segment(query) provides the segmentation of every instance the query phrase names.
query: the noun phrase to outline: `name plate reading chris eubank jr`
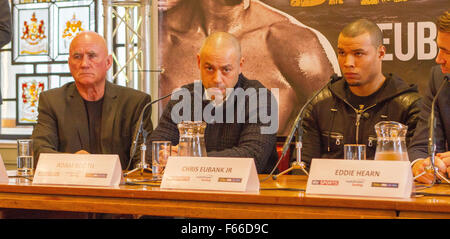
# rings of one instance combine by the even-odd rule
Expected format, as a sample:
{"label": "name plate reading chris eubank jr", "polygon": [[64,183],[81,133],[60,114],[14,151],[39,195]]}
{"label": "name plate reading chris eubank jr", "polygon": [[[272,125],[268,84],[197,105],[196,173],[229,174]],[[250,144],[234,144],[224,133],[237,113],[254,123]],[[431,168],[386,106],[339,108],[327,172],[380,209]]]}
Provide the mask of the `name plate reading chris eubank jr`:
{"label": "name plate reading chris eubank jr", "polygon": [[254,192],[258,192],[260,185],[253,158],[233,158],[211,157],[175,157],[171,156],[167,163],[160,187],[166,189],[183,189],[225,191]]}
{"label": "name plate reading chris eubank jr", "polygon": [[409,161],[353,160],[325,159],[313,159],[311,165],[310,172],[307,183],[306,194],[330,195],[353,196],[381,197],[396,198],[410,198],[413,188],[413,181],[411,169]]}
{"label": "name plate reading chris eubank jr", "polygon": [[40,156],[33,180],[33,184],[44,184],[67,185],[98,186],[118,186],[123,179],[123,177],[120,160],[118,155],[106,154],[56,154],[42,153]]}

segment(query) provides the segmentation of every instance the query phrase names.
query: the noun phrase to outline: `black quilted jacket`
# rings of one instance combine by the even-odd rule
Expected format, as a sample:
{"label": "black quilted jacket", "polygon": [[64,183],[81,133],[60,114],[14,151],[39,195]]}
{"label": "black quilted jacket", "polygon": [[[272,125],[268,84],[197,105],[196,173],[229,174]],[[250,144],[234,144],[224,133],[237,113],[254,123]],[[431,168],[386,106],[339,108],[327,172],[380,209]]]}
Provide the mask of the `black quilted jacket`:
{"label": "black quilted jacket", "polygon": [[321,92],[318,95],[305,110],[303,125],[303,137],[302,160],[306,162],[308,166],[312,158],[332,158],[343,159],[343,148],[344,144],[366,144],[366,159],[374,159],[377,142],[377,136],[374,127],[379,121],[396,121],[408,126],[408,130],[406,140],[407,146],[414,132],[418,118],[420,100],[420,96],[418,93],[417,86],[408,84],[396,76],[390,74],[386,76],[386,86],[376,96],[375,102],[373,105],[361,110],[355,108],[349,103],[345,97],[345,81],[342,77],[331,83]]}

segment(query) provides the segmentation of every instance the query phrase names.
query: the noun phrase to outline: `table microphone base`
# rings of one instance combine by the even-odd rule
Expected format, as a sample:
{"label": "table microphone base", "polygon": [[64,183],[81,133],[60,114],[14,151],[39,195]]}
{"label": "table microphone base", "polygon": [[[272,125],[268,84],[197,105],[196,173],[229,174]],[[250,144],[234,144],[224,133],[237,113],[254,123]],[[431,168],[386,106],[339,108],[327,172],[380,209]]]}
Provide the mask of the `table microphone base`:
{"label": "table microphone base", "polygon": [[300,162],[294,161],[291,166],[291,167],[282,172],[277,175],[275,175],[271,178],[274,180],[275,180],[280,176],[285,174],[295,169],[300,169],[307,175],[309,175],[307,171],[305,169],[306,167],[304,163],[302,162]]}
{"label": "table microphone base", "polygon": [[124,173],[124,175],[125,177],[131,175],[131,174],[135,174],[139,173],[139,176],[143,176],[149,173],[150,174],[152,174],[152,170],[150,164],[143,164],[145,165],[139,164],[138,167],[128,172]]}
{"label": "table microphone base", "polygon": [[426,169],[421,173],[417,175],[414,178],[413,176],[413,180],[415,180],[420,177],[427,173],[432,173],[436,172],[437,177],[442,180],[443,180],[447,183],[450,184],[450,181],[444,176],[439,172],[437,167],[436,166],[433,172],[433,167],[429,166],[424,168]]}

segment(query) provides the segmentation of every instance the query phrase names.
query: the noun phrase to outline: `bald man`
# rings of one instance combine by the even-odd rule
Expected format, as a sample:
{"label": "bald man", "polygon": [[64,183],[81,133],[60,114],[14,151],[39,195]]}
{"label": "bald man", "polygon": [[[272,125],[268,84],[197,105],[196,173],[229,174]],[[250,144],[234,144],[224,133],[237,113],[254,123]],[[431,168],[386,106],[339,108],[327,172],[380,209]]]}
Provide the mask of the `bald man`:
{"label": "bald man", "polygon": [[[75,81],[66,84],[59,88],[51,89],[40,94],[39,101],[37,124],[34,129],[32,135],[34,142],[34,154],[37,162],[41,153],[81,153],[104,154],[119,154],[122,168],[125,169],[131,164],[130,170],[135,164],[130,162],[130,150],[132,139],[140,113],[145,105],[150,102],[150,96],[142,92],[129,88],[119,86],[107,81],[106,74],[112,64],[112,57],[108,52],[104,38],[95,32],[82,32],[73,39],[70,46],[68,63],[72,75]],[[144,122],[144,127],[148,132],[152,132],[151,112],[147,112]],[[140,156],[139,151],[133,159],[137,162]]]}
{"label": "bald man", "polygon": [[[183,121],[206,121],[205,138],[207,156],[218,157],[230,157],[253,158],[257,169],[257,173],[268,173],[274,167],[277,156],[275,147],[276,143],[276,134],[278,127],[278,112],[276,98],[259,81],[247,79],[241,72],[245,61],[241,54],[240,44],[236,37],[228,33],[222,32],[215,32],[205,39],[197,56],[197,65],[200,71],[201,80],[183,86],[181,90],[171,96],[178,95],[170,100],[163,112],[158,125],[151,135],[149,141],[168,140],[175,146],[172,155],[176,154],[179,141],[179,132],[176,125]],[[177,93],[184,90],[184,94]]]}
{"label": "bald man", "polygon": [[[339,72],[336,56],[332,47],[326,38],[319,32],[303,24],[294,18],[257,0],[174,0],[174,6],[164,12],[160,21],[160,59],[161,67],[165,70],[160,74],[159,89],[160,95],[166,95],[176,88],[194,81],[198,76],[195,57],[204,39],[214,32],[229,32],[238,38],[242,47],[242,54],[246,59],[246,64],[242,67],[243,74],[252,79],[258,79],[267,89],[278,88],[280,93],[278,98],[279,106],[279,135],[287,135],[290,130],[301,107],[315,90],[319,89],[326,83],[333,72]],[[168,102],[164,101],[163,107]]]}

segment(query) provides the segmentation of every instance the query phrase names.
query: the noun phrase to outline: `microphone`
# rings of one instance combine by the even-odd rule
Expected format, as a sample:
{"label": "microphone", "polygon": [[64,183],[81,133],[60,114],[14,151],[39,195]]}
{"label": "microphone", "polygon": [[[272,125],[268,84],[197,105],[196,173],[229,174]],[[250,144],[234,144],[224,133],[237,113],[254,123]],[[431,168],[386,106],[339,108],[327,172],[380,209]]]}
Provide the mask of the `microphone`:
{"label": "microphone", "polygon": [[426,171],[435,173],[434,174],[434,176],[433,185],[436,178],[436,173],[437,169],[435,167],[435,153],[436,149],[435,134],[434,136],[436,124],[435,109],[435,105],[438,97],[440,93],[444,87],[445,83],[449,82],[449,77],[445,76],[437,92],[432,101],[431,107],[431,111],[429,121],[429,128],[428,149],[428,153],[430,158],[431,164],[431,165],[426,168]]}
{"label": "microphone", "polygon": [[[141,112],[138,122],[138,126],[135,131],[134,134],[133,139],[133,143],[130,152],[130,157],[128,165],[126,169],[126,171],[128,171],[131,165],[132,160],[136,152],[138,139],[141,133],[143,134],[143,143],[145,147],[145,145],[146,139],[148,135],[148,133],[143,127],[143,118],[147,108],[156,103],[172,95],[179,91],[173,91],[173,92],[155,100],[148,103],[144,106]],[[190,93],[196,90],[189,90],[186,88],[181,88],[181,90],[188,90]],[[145,157],[142,157],[142,154],[141,156],[142,159],[145,160]]]}
{"label": "microphone", "polygon": [[[303,117],[303,114],[306,108],[319,93],[325,89],[328,85],[337,81],[340,79],[338,75],[334,73],[331,77],[330,81],[321,88],[318,91],[314,93],[312,97],[308,99],[299,112],[289,133],[283,146],[282,153],[275,166],[269,176],[270,177],[276,169],[281,161],[282,158],[284,157],[288,150],[293,137],[297,129],[298,129],[297,141],[297,146],[301,147],[302,138],[303,132],[302,128],[300,125],[302,121]],[[293,169],[292,167],[277,175],[273,176],[273,178],[275,181],[277,177]],[[302,161],[300,160],[301,154],[297,155],[297,162],[298,162]],[[299,153],[299,149],[297,152]]]}

